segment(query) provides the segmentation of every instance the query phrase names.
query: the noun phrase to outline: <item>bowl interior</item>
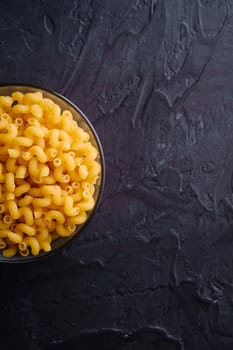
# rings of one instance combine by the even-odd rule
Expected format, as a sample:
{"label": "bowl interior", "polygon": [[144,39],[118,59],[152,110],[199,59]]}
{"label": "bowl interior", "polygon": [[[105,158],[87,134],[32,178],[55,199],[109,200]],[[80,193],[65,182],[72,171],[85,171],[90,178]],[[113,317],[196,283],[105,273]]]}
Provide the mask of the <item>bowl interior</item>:
{"label": "bowl interior", "polygon": [[49,253],[42,252],[37,256],[30,255],[26,257],[23,257],[17,254],[17,255],[11,258],[5,258],[0,252],[0,262],[19,263],[23,262],[27,262],[39,260],[46,256],[50,255],[57,250],[67,244],[79,234],[90,220],[93,214],[96,209],[99,202],[103,190],[104,180],[104,157],[102,147],[99,139],[94,128],[90,122],[81,110],[74,104],[66,98],[56,92],[52,92],[40,87],[18,84],[10,84],[6,85],[0,85],[0,96],[10,95],[13,91],[19,91],[24,93],[29,92],[34,92],[38,91],[42,92],[44,97],[52,99],[53,101],[61,107],[61,110],[67,109],[71,111],[75,120],[78,122],[79,126],[83,128],[90,135],[90,139],[91,143],[95,146],[98,151],[98,156],[97,161],[99,161],[101,165],[101,173],[95,186],[95,192],[94,196],[95,202],[95,206],[93,210],[87,213],[88,217],[87,221],[83,225],[78,225],[75,231],[71,236],[64,238],[60,237],[52,242],[52,249]]}

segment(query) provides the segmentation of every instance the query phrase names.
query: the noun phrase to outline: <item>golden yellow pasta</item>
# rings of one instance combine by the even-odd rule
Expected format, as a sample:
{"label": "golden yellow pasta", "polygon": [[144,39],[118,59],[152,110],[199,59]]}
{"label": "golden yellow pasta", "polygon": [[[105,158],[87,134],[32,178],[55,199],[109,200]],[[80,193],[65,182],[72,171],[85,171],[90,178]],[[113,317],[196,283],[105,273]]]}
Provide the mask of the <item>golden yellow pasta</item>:
{"label": "golden yellow pasta", "polygon": [[27,169],[26,166],[22,165],[19,165],[16,170],[15,174],[15,178],[19,179],[23,179],[26,178]]}
{"label": "golden yellow pasta", "polygon": [[6,202],[8,210],[9,210],[9,213],[12,218],[12,219],[16,220],[14,219],[19,219],[20,215],[20,212],[18,208],[17,203],[15,200],[7,200]]}
{"label": "golden yellow pasta", "polygon": [[17,245],[15,244],[9,244],[7,248],[3,249],[3,256],[7,258],[14,257],[12,256],[16,255],[17,251]]}
{"label": "golden yellow pasta", "polygon": [[35,237],[31,237],[27,236],[29,237],[25,237],[23,240],[24,243],[31,248],[31,251],[32,255],[38,255],[40,251],[40,244],[36,238]]}
{"label": "golden yellow pasta", "polygon": [[51,245],[49,241],[45,240],[43,241],[41,241],[40,244],[40,249],[41,249],[46,252],[47,252],[51,251]]}
{"label": "golden yellow pasta", "polygon": [[7,173],[6,174],[5,180],[6,184],[6,188],[9,192],[13,192],[15,191],[15,187],[14,174],[11,172]]}
{"label": "golden yellow pasta", "polygon": [[13,98],[10,96],[0,96],[0,106],[3,107],[9,107],[11,106],[13,102]]}
{"label": "golden yellow pasta", "polygon": [[15,158],[18,158],[20,155],[20,149],[18,148],[9,148],[8,151],[9,156],[10,156],[9,160],[11,160],[15,161]]}
{"label": "golden yellow pasta", "polygon": [[4,242],[1,238],[0,240],[0,250],[4,249],[5,247],[6,249],[6,242]]}
{"label": "golden yellow pasta", "polygon": [[24,93],[16,91],[9,96],[0,96],[0,237],[0,249],[4,257],[9,258],[18,253],[23,258],[30,254],[37,256],[41,251],[48,252],[52,250],[52,242],[60,237],[68,237],[74,233],[77,225],[82,225],[88,218],[87,212],[93,210],[95,203],[94,194],[97,180],[100,175],[101,167],[98,158],[98,151],[90,141],[90,136],[74,119],[70,110],[64,110],[49,98],[45,98],[41,92],[32,92]]}
{"label": "golden yellow pasta", "polygon": [[22,198],[17,202],[20,207],[30,206],[31,202],[32,204],[33,197],[28,195],[24,195],[26,196],[22,196],[24,197]]}
{"label": "golden yellow pasta", "polygon": [[29,255],[29,249],[26,248],[22,250],[19,248],[19,252],[21,256],[25,256],[24,257]]}
{"label": "golden yellow pasta", "polygon": [[17,244],[21,242],[22,242],[23,238],[23,237],[22,233],[16,233],[11,231],[8,233],[8,237],[13,243]]}
{"label": "golden yellow pasta", "polygon": [[30,226],[33,225],[34,221],[33,212],[32,208],[28,207],[30,206],[25,206],[20,208],[20,212],[24,218],[26,224]]}

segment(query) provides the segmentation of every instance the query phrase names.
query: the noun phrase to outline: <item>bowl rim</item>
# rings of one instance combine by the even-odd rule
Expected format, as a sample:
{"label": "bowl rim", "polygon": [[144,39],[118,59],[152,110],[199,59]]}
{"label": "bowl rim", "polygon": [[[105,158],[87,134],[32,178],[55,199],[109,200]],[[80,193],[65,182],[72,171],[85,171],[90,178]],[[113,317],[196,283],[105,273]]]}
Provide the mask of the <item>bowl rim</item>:
{"label": "bowl rim", "polygon": [[51,90],[38,85],[24,83],[14,82],[4,83],[0,83],[0,89],[10,87],[17,86],[21,87],[37,89],[56,96],[73,107],[81,116],[90,129],[94,137],[100,154],[101,172],[100,187],[98,196],[95,205],[93,209],[90,213],[86,221],[77,233],[65,241],[60,246],[56,247],[49,252],[43,252],[42,255],[35,256],[21,257],[19,259],[15,260],[11,258],[2,258],[0,255],[0,263],[13,264],[17,264],[30,263],[43,260],[50,257],[55,255],[70,244],[76,239],[80,236],[90,222],[98,208],[103,195],[105,183],[106,176],[106,172],[105,159],[102,145],[98,135],[93,125],[86,115],[76,104],[60,93],[54,90]]}

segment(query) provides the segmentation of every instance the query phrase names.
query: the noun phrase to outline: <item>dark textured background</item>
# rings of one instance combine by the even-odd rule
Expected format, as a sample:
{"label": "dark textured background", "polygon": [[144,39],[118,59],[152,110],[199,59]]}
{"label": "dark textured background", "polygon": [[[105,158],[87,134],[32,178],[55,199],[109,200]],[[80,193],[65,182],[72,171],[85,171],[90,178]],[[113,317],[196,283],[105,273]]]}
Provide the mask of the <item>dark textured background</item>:
{"label": "dark textured background", "polygon": [[0,265],[0,343],[3,350],[19,349],[30,350],[94,350],[217,349],[233,349],[233,151],[233,0],[84,0],[80,1],[0,0],[0,81],[15,81],[38,84],[56,90],[74,101],[88,116],[96,128],[102,141],[106,157],[107,181],[101,206],[86,231],[68,248],[58,255],[42,262],[17,266]]}

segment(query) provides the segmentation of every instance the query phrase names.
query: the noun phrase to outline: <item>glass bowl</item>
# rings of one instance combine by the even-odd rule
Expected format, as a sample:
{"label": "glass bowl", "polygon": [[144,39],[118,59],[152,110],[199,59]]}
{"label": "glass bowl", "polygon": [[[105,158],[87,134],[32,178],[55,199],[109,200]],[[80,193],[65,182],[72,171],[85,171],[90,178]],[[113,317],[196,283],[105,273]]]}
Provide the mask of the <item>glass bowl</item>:
{"label": "glass bowl", "polygon": [[5,84],[0,84],[0,96],[9,95],[15,91],[19,91],[23,93],[30,92],[34,92],[38,91],[42,92],[44,97],[52,99],[53,101],[61,107],[61,110],[67,109],[71,111],[74,119],[78,122],[79,126],[83,128],[90,135],[90,139],[91,143],[95,146],[98,151],[98,156],[97,160],[101,166],[101,172],[97,182],[95,186],[95,195],[94,193],[95,204],[94,208],[90,211],[86,213],[88,217],[86,222],[81,225],[78,225],[76,229],[72,235],[68,237],[60,237],[53,241],[51,245],[53,249],[49,252],[41,252],[38,256],[29,255],[25,257],[18,254],[13,257],[9,258],[4,257],[0,252],[0,262],[9,263],[20,263],[36,261],[40,260],[45,257],[53,254],[66,245],[71,242],[74,238],[78,237],[81,231],[83,231],[86,226],[90,221],[99,204],[103,192],[105,177],[105,164],[103,150],[100,141],[96,132],[93,126],[86,116],[75,104],[70,101],[65,97],[56,92],[45,89],[37,86],[17,83],[12,84],[7,83]]}

